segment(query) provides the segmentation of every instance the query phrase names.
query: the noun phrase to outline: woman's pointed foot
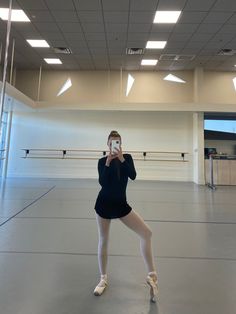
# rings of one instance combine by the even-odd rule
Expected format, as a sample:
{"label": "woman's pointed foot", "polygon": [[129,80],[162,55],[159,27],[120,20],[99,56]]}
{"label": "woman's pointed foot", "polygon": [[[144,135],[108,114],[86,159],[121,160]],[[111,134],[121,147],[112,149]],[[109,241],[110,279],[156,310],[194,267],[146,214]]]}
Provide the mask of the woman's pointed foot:
{"label": "woman's pointed foot", "polygon": [[102,295],[108,284],[107,279],[107,275],[101,275],[101,278],[99,284],[95,287],[94,291],[94,295],[98,296]]}
{"label": "woman's pointed foot", "polygon": [[150,287],[150,299],[152,302],[156,302],[156,300],[158,296],[158,288],[157,273],[155,272],[149,272],[147,277],[146,280],[148,284]]}

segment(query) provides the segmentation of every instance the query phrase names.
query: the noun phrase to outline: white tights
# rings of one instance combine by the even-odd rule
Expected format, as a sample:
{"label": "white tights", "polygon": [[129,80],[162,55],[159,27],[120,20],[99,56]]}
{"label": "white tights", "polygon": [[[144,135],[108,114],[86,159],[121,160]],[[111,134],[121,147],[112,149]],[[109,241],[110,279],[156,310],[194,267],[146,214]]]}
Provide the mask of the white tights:
{"label": "white tights", "polygon": [[[152,232],[141,216],[132,209],[129,214],[125,216],[120,218],[121,221],[131,229],[135,231],[140,237],[140,249],[148,272],[156,272],[153,259],[151,238],[152,236]],[[107,266],[108,243],[109,237],[109,231],[110,227],[111,219],[105,219],[96,214],[96,218],[98,227],[99,242],[98,243],[98,258],[99,268],[101,275],[106,274]]]}

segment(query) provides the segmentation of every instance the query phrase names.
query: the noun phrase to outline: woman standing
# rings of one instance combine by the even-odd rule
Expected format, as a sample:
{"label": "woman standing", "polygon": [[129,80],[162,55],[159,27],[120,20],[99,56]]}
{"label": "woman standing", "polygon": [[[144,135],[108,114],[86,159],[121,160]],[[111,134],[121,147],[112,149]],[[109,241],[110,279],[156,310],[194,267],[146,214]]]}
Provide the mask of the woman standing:
{"label": "woman standing", "polygon": [[[99,237],[98,250],[98,258],[99,268],[101,276],[100,281],[93,291],[96,296],[100,296],[104,291],[108,283],[106,270],[107,270],[107,252],[111,219],[115,219],[119,218],[123,223],[138,234],[140,238],[140,249],[148,272],[146,280],[150,287],[150,293],[151,301],[155,302],[158,291],[157,280],[157,272],[156,272],[153,259],[151,238],[152,234],[151,229],[146,225],[142,217],[130,207],[126,200],[126,190],[128,179],[129,178],[133,180],[136,178],[136,173],[132,157],[130,154],[123,154],[121,146],[121,137],[117,131],[111,131],[108,137],[107,145],[108,145],[110,151],[108,156],[99,159],[98,164],[99,182],[102,187],[98,195],[95,206],[97,224]],[[114,152],[112,148],[112,141],[115,140],[120,142],[119,149]]]}

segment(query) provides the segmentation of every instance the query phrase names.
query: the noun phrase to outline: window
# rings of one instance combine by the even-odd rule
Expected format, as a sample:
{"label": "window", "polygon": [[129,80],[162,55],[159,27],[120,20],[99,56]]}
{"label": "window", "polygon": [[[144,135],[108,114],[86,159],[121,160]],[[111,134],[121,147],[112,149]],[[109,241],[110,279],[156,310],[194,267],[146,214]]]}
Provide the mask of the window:
{"label": "window", "polygon": [[1,129],[0,136],[0,177],[2,176],[3,166],[3,162],[5,157],[5,153],[4,149],[5,149],[6,138],[7,122],[8,112],[3,112],[2,119]]}

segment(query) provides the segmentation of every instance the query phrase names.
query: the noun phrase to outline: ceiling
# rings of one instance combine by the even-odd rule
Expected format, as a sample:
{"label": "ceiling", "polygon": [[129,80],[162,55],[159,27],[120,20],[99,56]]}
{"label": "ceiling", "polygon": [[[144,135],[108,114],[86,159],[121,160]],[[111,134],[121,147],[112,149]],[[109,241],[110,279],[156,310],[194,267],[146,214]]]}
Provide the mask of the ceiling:
{"label": "ceiling", "polygon": [[[235,71],[236,56],[217,55],[220,49],[236,49],[236,0],[17,0],[13,0],[13,8],[22,8],[30,19],[31,23],[12,22],[11,41],[13,37],[16,41],[15,63],[16,67],[22,69],[37,69],[42,63],[44,69],[82,70],[116,70],[121,68],[125,70],[191,70],[200,65],[206,70]],[[177,24],[153,24],[154,15],[156,10],[183,10]],[[147,40],[168,40],[165,49],[159,50],[145,50],[144,56],[126,55],[126,48],[131,47],[145,48]],[[174,61],[170,60],[160,60],[156,66],[146,67],[140,65],[142,58],[155,58],[159,59],[162,54],[196,55],[193,60]],[[72,51],[72,55],[55,54],[52,48],[31,48],[25,39],[45,39],[52,47],[69,47]],[[62,61],[63,65],[48,65],[43,61],[47,57],[59,57]],[[6,23],[0,19],[0,42],[5,43]],[[9,7],[9,0],[0,0],[1,7]]]}

